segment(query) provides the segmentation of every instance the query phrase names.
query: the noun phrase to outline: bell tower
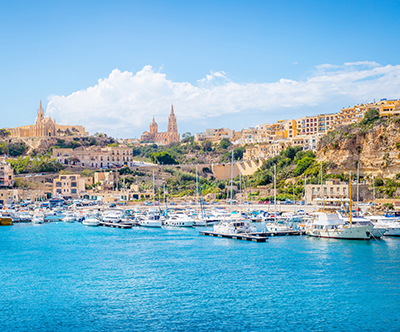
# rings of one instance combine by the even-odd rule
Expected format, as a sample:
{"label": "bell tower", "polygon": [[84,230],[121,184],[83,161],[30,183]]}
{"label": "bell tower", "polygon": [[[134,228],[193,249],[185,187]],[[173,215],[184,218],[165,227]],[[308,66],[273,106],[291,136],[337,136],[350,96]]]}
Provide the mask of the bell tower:
{"label": "bell tower", "polygon": [[158,126],[156,122],[155,123],[155,119],[153,116],[153,120],[151,124],[150,125],[150,134],[154,134],[158,132]]}
{"label": "bell tower", "polygon": [[42,107],[42,101],[40,101],[40,105],[38,110],[37,111],[37,118],[36,122],[39,123],[41,123],[43,121],[44,117],[44,111]]}
{"label": "bell tower", "polygon": [[176,117],[174,113],[173,105],[171,105],[171,112],[168,121],[168,132],[178,132],[177,128],[177,124]]}

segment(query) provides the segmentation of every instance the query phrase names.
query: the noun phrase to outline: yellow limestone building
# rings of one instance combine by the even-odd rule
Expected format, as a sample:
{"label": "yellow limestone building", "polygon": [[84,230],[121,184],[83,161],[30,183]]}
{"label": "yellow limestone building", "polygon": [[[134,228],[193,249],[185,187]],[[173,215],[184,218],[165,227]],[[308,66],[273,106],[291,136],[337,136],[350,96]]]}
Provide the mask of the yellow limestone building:
{"label": "yellow limestone building", "polygon": [[145,131],[142,135],[140,140],[141,142],[146,141],[151,141],[157,144],[167,145],[173,142],[179,142],[180,140],[179,134],[177,128],[177,122],[176,117],[174,113],[173,104],[171,107],[171,111],[170,115],[168,119],[168,127],[167,132],[158,132],[158,126],[154,118],[150,126],[150,132]]}
{"label": "yellow limestone building", "polygon": [[40,105],[37,111],[37,117],[35,125],[30,125],[22,126],[14,128],[6,128],[11,133],[11,137],[21,138],[28,137],[40,137],[63,136],[87,136],[90,134],[84,130],[86,129],[82,126],[59,125],[49,117],[44,117],[44,110],[42,107],[42,103],[40,100]]}

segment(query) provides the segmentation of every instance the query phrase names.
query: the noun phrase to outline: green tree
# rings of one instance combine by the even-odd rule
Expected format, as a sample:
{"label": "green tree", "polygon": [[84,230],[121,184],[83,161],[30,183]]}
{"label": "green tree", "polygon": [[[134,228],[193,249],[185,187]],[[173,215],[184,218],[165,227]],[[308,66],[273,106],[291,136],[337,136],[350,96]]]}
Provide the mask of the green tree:
{"label": "green tree", "polygon": [[219,148],[226,150],[230,145],[231,144],[229,140],[227,138],[223,138],[220,142],[219,144]]}
{"label": "green tree", "polygon": [[380,116],[379,112],[375,109],[369,109],[365,114],[363,119],[361,120],[360,125],[366,125],[372,123],[373,123],[380,118]]}
{"label": "green tree", "polygon": [[167,165],[174,164],[178,164],[178,163],[173,156],[169,153],[165,151],[161,152],[151,153],[149,155],[150,160],[154,163],[157,163]]}

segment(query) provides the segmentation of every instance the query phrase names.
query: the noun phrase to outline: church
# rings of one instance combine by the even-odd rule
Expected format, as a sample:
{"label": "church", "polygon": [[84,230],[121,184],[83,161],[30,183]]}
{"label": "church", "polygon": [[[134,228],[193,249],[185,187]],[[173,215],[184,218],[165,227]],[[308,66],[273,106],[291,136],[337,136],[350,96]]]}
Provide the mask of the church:
{"label": "church", "polygon": [[150,132],[144,131],[140,139],[141,142],[153,142],[160,145],[167,145],[173,142],[179,142],[180,139],[177,127],[177,122],[176,117],[174,113],[173,104],[171,107],[171,112],[168,119],[168,127],[167,132],[158,132],[158,126],[153,116],[153,120],[150,126]]}
{"label": "church", "polygon": [[58,125],[54,119],[54,121],[49,117],[45,117],[44,113],[44,109],[42,107],[42,103],[40,100],[40,105],[37,111],[37,117],[35,125],[30,125],[22,126],[14,128],[6,128],[11,133],[11,137],[21,138],[26,137],[34,137],[69,136],[88,136],[89,134],[83,126]]}

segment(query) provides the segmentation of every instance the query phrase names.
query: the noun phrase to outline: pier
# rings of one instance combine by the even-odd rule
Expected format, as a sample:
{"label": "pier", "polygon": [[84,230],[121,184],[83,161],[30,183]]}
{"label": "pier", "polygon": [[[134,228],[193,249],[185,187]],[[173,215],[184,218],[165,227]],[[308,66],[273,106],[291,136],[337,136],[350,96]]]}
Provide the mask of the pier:
{"label": "pier", "polygon": [[100,222],[100,226],[116,228],[127,229],[131,228],[135,225],[134,224],[130,223],[120,223],[104,222]]}
{"label": "pier", "polygon": [[267,231],[269,232],[254,233],[250,233],[250,235],[258,234],[261,236],[273,237],[274,236],[297,236],[306,235],[305,231]]}
{"label": "pier", "polygon": [[[266,242],[267,238],[269,237],[263,236],[262,237],[260,233],[244,234],[221,234],[210,231],[201,231],[200,234],[202,235],[216,237],[228,238],[241,240],[257,242]],[[259,235],[255,234],[260,234],[260,237]]]}

